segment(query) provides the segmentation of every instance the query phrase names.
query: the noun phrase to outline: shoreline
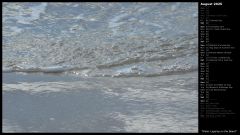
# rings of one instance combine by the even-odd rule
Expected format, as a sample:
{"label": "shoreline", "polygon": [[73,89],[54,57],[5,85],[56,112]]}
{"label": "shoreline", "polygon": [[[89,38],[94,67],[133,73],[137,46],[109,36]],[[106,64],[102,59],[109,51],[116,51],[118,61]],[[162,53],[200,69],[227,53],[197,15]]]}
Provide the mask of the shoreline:
{"label": "shoreline", "polygon": [[167,132],[170,130],[174,132],[197,132],[197,124],[198,120],[197,109],[197,88],[195,91],[195,86],[189,86],[194,84],[196,78],[192,80],[196,73],[192,73],[184,75],[168,76],[148,78],[110,78],[106,77],[100,78],[84,78],[65,75],[34,74],[3,73],[3,119],[5,122],[3,128],[3,132]]}

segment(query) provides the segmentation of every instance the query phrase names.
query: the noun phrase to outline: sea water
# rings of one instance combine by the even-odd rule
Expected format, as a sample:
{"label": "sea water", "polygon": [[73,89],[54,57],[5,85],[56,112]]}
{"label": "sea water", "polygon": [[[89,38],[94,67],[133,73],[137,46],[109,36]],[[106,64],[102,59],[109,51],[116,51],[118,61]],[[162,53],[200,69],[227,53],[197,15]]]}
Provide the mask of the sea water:
{"label": "sea water", "polygon": [[198,128],[197,84],[198,72],[198,28],[197,3],[163,3],[75,3],[39,3],[3,3],[3,44],[2,49],[3,55],[2,64],[3,72],[3,132],[9,132],[197,132]]}

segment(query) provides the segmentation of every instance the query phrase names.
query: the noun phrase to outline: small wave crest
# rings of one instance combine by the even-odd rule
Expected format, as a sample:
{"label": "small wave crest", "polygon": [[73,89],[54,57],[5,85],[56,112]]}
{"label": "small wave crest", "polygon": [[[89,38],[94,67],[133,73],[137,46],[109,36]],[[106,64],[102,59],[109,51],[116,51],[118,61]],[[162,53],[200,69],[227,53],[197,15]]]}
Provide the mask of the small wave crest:
{"label": "small wave crest", "polygon": [[52,73],[62,73],[66,71],[72,70],[75,68],[63,66],[59,66],[43,67],[36,67],[28,66],[30,67],[24,66],[26,67],[22,66],[12,66],[14,67],[4,68],[3,67],[3,71],[4,73],[11,72],[24,72],[28,73],[35,72]]}
{"label": "small wave crest", "polygon": [[183,74],[185,73],[197,71],[197,66],[191,65],[171,65],[160,67],[154,67],[149,65],[143,64],[137,64],[133,65],[126,65],[108,68],[100,68],[96,67],[94,68],[86,67],[78,68],[80,67],[60,66],[40,67],[23,67],[17,66],[9,68],[3,68],[3,73],[15,72],[32,73],[40,73],[59,74],[65,74],[63,73],[71,74],[75,76],[88,77],[149,77],[162,76],[178,74]]}

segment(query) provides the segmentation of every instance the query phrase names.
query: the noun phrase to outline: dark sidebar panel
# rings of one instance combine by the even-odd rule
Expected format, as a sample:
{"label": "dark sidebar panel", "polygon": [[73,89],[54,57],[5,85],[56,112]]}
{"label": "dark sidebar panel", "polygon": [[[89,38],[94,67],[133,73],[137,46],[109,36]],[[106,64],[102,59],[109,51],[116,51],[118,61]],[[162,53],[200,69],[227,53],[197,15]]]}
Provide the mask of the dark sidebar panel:
{"label": "dark sidebar panel", "polygon": [[238,65],[239,61],[239,42],[240,37],[238,37],[239,33],[237,28],[240,23],[236,22],[239,15],[235,16],[239,10],[233,7],[234,3],[228,2],[199,2],[199,133],[239,133],[237,126],[239,123],[237,113],[238,102],[239,96],[238,98],[237,92],[239,89],[239,69],[240,69]]}

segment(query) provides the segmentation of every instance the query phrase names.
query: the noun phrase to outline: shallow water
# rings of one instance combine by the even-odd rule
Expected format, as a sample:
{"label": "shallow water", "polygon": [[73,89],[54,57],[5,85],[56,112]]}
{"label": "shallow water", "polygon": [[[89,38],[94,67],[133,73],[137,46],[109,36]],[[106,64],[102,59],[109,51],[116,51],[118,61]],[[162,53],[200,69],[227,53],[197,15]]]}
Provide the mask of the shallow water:
{"label": "shallow water", "polygon": [[197,132],[197,83],[196,73],[188,73],[183,76],[173,75],[161,77],[141,78],[117,78],[113,79],[109,78],[78,78],[52,75],[26,74],[21,74],[5,73],[3,83],[3,131],[8,132],[18,131],[31,132],[120,132]]}
{"label": "shallow water", "polygon": [[198,68],[197,21],[197,3],[3,3],[3,113],[3,132],[10,132],[197,132],[197,72]]}

